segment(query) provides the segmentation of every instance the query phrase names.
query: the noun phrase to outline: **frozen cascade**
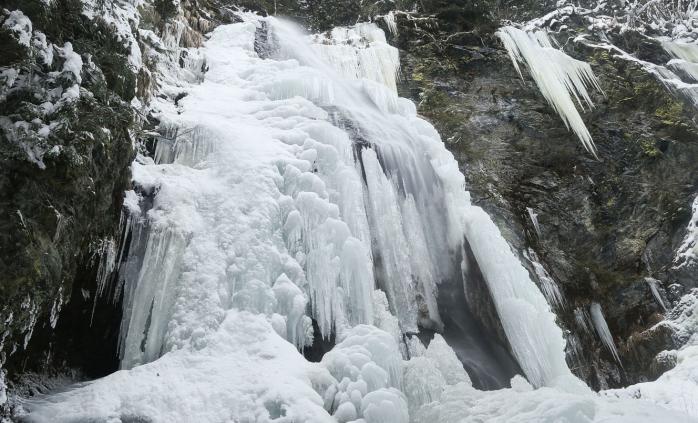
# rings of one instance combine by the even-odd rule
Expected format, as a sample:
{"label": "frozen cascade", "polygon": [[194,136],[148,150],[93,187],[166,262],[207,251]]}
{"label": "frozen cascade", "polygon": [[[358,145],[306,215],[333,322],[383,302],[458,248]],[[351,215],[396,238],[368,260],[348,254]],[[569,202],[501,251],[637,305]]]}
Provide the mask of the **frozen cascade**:
{"label": "frozen cascade", "polygon": [[481,208],[469,206],[465,212],[466,236],[489,289],[505,333],[517,360],[529,381],[535,386],[563,385],[575,390],[579,385],[571,373],[565,361],[565,343],[562,332],[555,322],[555,317],[542,293],[531,280],[529,274],[518,260],[492,220]]}
{"label": "frozen cascade", "polygon": [[587,107],[592,108],[593,104],[588,92],[588,88],[594,88],[601,91],[598,81],[589,64],[573,59],[560,50],[554,47],[546,31],[541,30],[533,32],[525,31],[509,26],[498,29],[497,34],[502,41],[519,75],[523,78],[519,63],[526,64],[532,77],[542,94],[562,119],[567,127],[572,129],[579,138],[586,150],[596,156],[596,148],[589,132],[574,104],[573,96],[582,111]]}
{"label": "frozen cascade", "polygon": [[[128,194],[130,242],[119,273],[125,298],[120,349],[122,371],[75,389],[27,403],[34,421],[145,419],[156,421],[246,421],[349,421],[407,423],[421,412],[409,414],[407,402],[411,397],[432,410],[432,401],[452,398],[445,394],[469,387],[470,378],[455,361],[455,353],[437,334],[421,358],[404,369],[405,338],[424,327],[440,330],[443,325],[437,295],[440,283],[456,281],[464,289],[462,260],[466,239],[493,299],[515,358],[533,387],[550,386],[587,395],[565,364],[565,342],[548,303],[486,212],[471,204],[457,163],[444,146],[434,128],[417,116],[412,102],[397,97],[393,83],[398,70],[396,55],[375,25],[336,30],[330,38],[309,37],[287,22],[243,14],[241,22],[216,28],[202,50],[191,51],[192,69],[200,69],[203,54],[208,70],[203,76],[193,75],[164,90],[187,93],[177,104],[158,98],[154,105],[163,138],[154,159],[139,156],[132,166],[137,195]],[[336,335],[337,345],[317,363],[306,362],[297,350],[319,336]],[[337,60],[346,53],[358,68],[339,72]],[[437,382],[433,390],[419,390],[415,385],[424,374]],[[265,56],[260,58],[259,29],[267,30]],[[321,333],[313,334],[312,317]]]}

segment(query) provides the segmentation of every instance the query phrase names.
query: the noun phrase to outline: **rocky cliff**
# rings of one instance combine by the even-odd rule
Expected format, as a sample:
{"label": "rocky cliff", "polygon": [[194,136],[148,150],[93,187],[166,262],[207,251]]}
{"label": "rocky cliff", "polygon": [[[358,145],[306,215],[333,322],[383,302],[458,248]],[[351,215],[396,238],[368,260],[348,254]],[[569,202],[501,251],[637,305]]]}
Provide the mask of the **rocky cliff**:
{"label": "rocky cliff", "polygon": [[[698,180],[695,107],[688,98],[671,94],[664,85],[639,64],[619,57],[614,52],[572,41],[589,25],[582,11],[571,12],[563,28],[553,26],[557,40],[571,56],[591,64],[603,91],[594,93],[595,108],[582,115],[598,148],[599,160],[588,154],[546,101],[528,75],[521,80],[493,31],[497,22],[516,9],[491,7],[479,20],[449,17],[436,6],[430,13],[397,15],[399,31],[395,41],[403,51],[403,93],[416,101],[420,112],[434,123],[462,165],[473,199],[495,217],[513,245],[537,261],[560,286],[564,300],[556,309],[561,323],[582,346],[567,357],[575,371],[593,386],[601,388],[656,378],[665,368],[654,359],[659,352],[677,345],[666,325],[655,327],[665,310],[652,293],[651,283],[657,283],[665,304],[676,304],[682,293],[696,285],[695,269],[675,267],[674,256],[685,235]],[[648,62],[661,62],[666,54],[656,40],[633,30],[611,33],[614,45]],[[620,352],[620,365],[593,332],[580,325],[576,316],[586,313],[593,301],[600,304]],[[542,16],[546,9],[544,3],[538,11],[522,5],[519,9]]]}

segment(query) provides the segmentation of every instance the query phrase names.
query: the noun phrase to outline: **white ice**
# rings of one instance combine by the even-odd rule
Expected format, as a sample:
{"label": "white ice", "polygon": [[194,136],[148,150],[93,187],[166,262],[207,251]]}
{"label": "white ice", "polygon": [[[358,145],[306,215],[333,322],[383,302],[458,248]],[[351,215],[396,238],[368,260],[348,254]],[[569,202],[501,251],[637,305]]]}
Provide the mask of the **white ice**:
{"label": "white ice", "polygon": [[698,260],[698,195],[692,205],[692,216],[686,230],[686,234],[682,243],[677,252],[674,262],[677,266],[681,267]]}
{"label": "white ice", "polygon": [[553,46],[547,33],[541,30],[529,32],[510,26],[506,26],[499,29],[496,33],[502,41],[519,75],[524,79],[519,64],[525,64],[542,94],[562,119],[567,127],[572,129],[579,138],[586,150],[596,156],[596,148],[591,136],[578,111],[575,102],[584,111],[587,107],[592,108],[593,104],[588,92],[589,87],[601,90],[598,81],[589,64],[572,58]]}
{"label": "white ice", "polygon": [[601,307],[599,303],[593,302],[590,306],[590,313],[592,322],[597,333],[604,346],[607,348],[614,358],[619,364],[622,364],[612,335],[608,326]]}

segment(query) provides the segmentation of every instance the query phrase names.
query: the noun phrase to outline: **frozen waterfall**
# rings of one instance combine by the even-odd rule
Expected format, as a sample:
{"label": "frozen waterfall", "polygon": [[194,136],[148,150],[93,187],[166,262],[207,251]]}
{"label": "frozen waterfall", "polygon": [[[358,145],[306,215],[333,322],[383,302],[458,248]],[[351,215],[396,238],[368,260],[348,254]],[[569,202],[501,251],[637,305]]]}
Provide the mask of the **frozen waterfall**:
{"label": "frozen waterfall", "polygon": [[[179,101],[157,99],[153,107],[161,135],[153,158],[139,156],[132,166],[135,192],[129,192],[127,253],[119,265],[124,304],[120,350],[122,372],[29,405],[37,422],[48,416],[70,419],[149,418],[159,421],[244,421],[330,421],[414,422],[415,406],[438,400],[450,387],[468,385],[471,378],[454,367],[455,354],[437,333],[427,349],[414,335],[425,329],[444,332],[445,320],[440,309],[439,286],[445,283],[466,290],[468,275],[464,252],[466,240],[492,298],[513,355],[533,387],[552,386],[579,393],[581,385],[565,364],[564,339],[548,303],[488,215],[470,202],[459,166],[432,126],[417,116],[413,103],[397,96],[395,85],[399,69],[397,50],[386,43],[383,32],[371,23],[337,29],[328,35],[310,37],[285,21],[243,14],[239,23],[218,27],[202,49],[190,49],[187,81],[170,74],[161,90]],[[335,336],[336,346],[317,363],[308,363],[297,351],[319,339]],[[423,376],[438,382],[431,391],[418,388]],[[482,354],[482,373],[498,361]],[[471,338],[475,344],[495,335],[484,333]]]}

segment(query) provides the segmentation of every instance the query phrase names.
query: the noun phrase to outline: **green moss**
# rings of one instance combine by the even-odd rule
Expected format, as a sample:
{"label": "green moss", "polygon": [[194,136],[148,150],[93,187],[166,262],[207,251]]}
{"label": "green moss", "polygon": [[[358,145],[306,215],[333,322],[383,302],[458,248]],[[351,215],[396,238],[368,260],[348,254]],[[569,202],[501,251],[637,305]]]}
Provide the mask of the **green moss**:
{"label": "green moss", "polygon": [[610,61],[611,59],[610,55],[609,55],[608,51],[600,49],[596,50],[594,50],[592,55],[590,59],[591,63],[596,64],[603,64]]}
{"label": "green moss", "polygon": [[654,139],[644,138],[640,140],[640,146],[644,155],[648,157],[653,158],[661,155],[661,151],[657,148]]}
{"label": "green moss", "polygon": [[683,118],[683,104],[680,102],[675,100],[673,101],[668,101],[663,104],[655,110],[654,115],[660,119],[664,124],[668,125],[673,126],[681,122]]}

